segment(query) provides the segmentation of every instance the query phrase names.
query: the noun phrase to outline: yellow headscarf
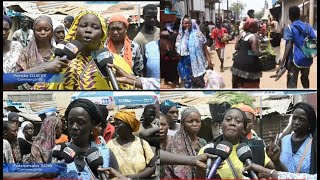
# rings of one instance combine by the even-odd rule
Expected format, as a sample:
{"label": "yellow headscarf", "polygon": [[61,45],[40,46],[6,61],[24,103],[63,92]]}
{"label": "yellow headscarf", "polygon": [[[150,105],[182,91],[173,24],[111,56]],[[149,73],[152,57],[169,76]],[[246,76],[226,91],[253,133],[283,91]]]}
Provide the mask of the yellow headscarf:
{"label": "yellow headscarf", "polygon": [[121,120],[126,123],[129,124],[133,131],[134,132],[138,131],[140,126],[140,122],[137,118],[136,120],[135,112],[133,111],[127,111],[121,110],[121,111],[115,114],[114,118],[117,119]]}
{"label": "yellow headscarf", "polygon": [[[47,83],[37,83],[32,89],[41,90],[96,90],[112,90],[110,82],[105,80],[105,79],[93,61],[91,56],[85,57],[79,53],[76,58],[69,62],[68,67],[62,70],[63,78],[59,82]],[[66,36],[65,41],[75,40],[78,26],[80,21],[82,17],[88,14],[92,14],[98,17],[101,24],[102,33],[103,32],[99,48],[103,48],[103,46],[107,38],[107,31],[108,29],[104,18],[94,11],[88,10],[81,12],[77,15]],[[129,74],[133,74],[131,67],[130,67],[122,57],[113,53],[114,59],[113,63],[118,66],[122,68],[125,72]],[[124,84],[119,84],[120,89],[128,90],[132,88],[132,86]]]}

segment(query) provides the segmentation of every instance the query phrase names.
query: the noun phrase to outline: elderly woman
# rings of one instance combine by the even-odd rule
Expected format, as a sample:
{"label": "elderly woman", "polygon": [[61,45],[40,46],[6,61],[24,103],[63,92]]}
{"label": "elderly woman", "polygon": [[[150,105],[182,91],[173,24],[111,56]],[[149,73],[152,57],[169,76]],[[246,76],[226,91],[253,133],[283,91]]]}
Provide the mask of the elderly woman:
{"label": "elderly woman", "polygon": [[119,164],[120,170],[122,174],[130,178],[147,179],[154,173],[156,168],[155,165],[156,158],[149,144],[144,140],[138,137],[133,135],[133,132],[137,132],[140,126],[140,122],[135,116],[134,112],[121,111],[116,113],[114,117],[115,123],[116,133],[118,137],[109,141],[107,145],[114,152]]}
{"label": "elderly woman", "polygon": [[3,73],[13,73],[17,71],[16,68],[16,63],[18,59],[23,48],[23,47],[20,42],[8,40],[9,33],[12,26],[12,21],[8,16],[4,15],[3,16]]}
{"label": "elderly woman", "polygon": [[259,43],[258,38],[256,34],[259,29],[258,22],[252,18],[248,18],[244,24],[243,29],[246,32],[241,34],[240,38],[236,39],[235,49],[238,51],[236,56],[234,57],[234,61],[233,65],[231,69],[232,75],[232,88],[259,88],[260,83],[260,79],[262,76],[262,68],[258,57],[268,53],[264,52],[263,53],[259,51]]}
{"label": "elderly woman", "polygon": [[55,48],[57,44],[64,40],[65,36],[66,36],[67,32],[65,29],[65,28],[64,24],[58,21],[53,21],[53,37],[52,44]]}
{"label": "elderly woman", "polygon": [[[317,159],[317,154],[316,149],[317,145],[316,138],[314,138],[316,130],[316,122],[317,120],[314,108],[306,103],[300,102],[295,105],[293,109],[292,121],[293,121],[292,125],[293,133],[285,136],[281,140],[280,144],[281,150],[276,151],[275,146],[271,145],[268,154],[275,164],[280,164],[284,166],[289,172],[296,173],[308,173],[313,174],[317,173],[316,163]],[[280,167],[276,167],[278,171]]]}
{"label": "elderly woman", "polygon": [[34,129],[34,125],[29,121],[24,121],[21,125],[21,127],[19,131],[18,132],[18,141],[20,146],[21,152],[22,157],[27,154],[31,153],[32,140]]}
{"label": "elderly woman", "polygon": [[209,57],[207,53],[206,54],[207,49],[206,42],[206,37],[201,33],[200,29],[195,20],[191,20],[189,17],[184,17],[181,21],[180,29],[179,30],[179,34],[177,37],[175,45],[179,54],[181,58],[178,65],[178,72],[180,77],[184,84],[184,88],[191,88],[204,87],[205,83],[203,78],[206,71],[208,65]]}
{"label": "elderly woman", "polygon": [[[181,114],[181,124],[180,128],[177,133],[173,136],[169,142],[168,142],[166,150],[173,153],[190,156],[196,156],[200,149],[208,143],[203,139],[198,137],[197,134],[199,132],[201,125],[201,115],[197,109],[193,107],[187,107]],[[174,179],[174,178],[187,179],[191,179],[196,178],[196,171],[195,167],[188,166],[182,165],[172,165],[168,166],[165,166],[165,174],[166,172],[165,178]]]}
{"label": "elderly woman", "polygon": [[[66,41],[75,40],[79,41],[83,46],[82,52],[78,54],[75,59],[69,61],[65,68],[61,71],[58,71],[61,73],[61,77],[54,82],[43,83],[39,83],[35,84],[34,89],[38,89],[42,90],[46,89],[57,90],[111,90],[113,89],[109,80],[109,79],[102,75],[101,71],[104,71],[104,69],[100,71],[97,64],[95,62],[96,56],[95,52],[100,49],[103,48],[103,44],[107,37],[107,27],[103,18],[96,12],[87,10],[81,12],[76,16],[74,21],[65,39]],[[113,64],[120,66],[125,72],[129,74],[133,74],[129,65],[125,61],[122,57],[116,54],[112,54],[113,58]],[[129,89],[132,87],[124,84],[119,84],[119,89]]]}
{"label": "elderly woman", "polygon": [[121,15],[114,15],[110,17],[108,21],[109,25],[109,37],[106,42],[106,46],[111,52],[119,55],[125,59],[125,60],[128,64],[133,70],[134,74],[137,76],[142,76],[142,71],[144,67],[143,62],[143,55],[141,54],[141,50],[138,44],[129,39],[127,35],[127,30],[129,26],[129,24],[127,20],[128,19]]}
{"label": "elderly woman", "polygon": [[[65,112],[65,116],[68,124],[68,129],[71,141],[66,144],[68,146],[72,145],[79,149],[79,152],[75,156],[72,162],[66,163],[67,169],[66,175],[67,174],[72,174],[73,172],[76,177],[73,176],[73,178],[78,179],[97,179],[98,175],[97,168],[93,168],[91,164],[85,163],[84,158],[86,158],[86,153],[90,148],[94,147],[98,148],[99,152],[103,157],[103,163],[102,167],[110,167],[114,168],[118,170],[118,164],[116,159],[112,151],[104,143],[96,144],[93,136],[93,132],[95,128],[102,120],[102,116],[100,111],[96,105],[92,101],[85,99],[76,99],[70,103]],[[61,174],[60,178],[65,178],[65,174]],[[52,162],[57,162],[57,159],[53,158]]]}
{"label": "elderly woman", "polygon": [[[242,171],[244,167],[243,163],[238,159],[237,153],[236,149],[240,143],[244,142],[248,144],[252,151],[253,157],[252,161],[261,165],[268,168],[272,169],[274,168],[274,164],[266,154],[263,146],[256,147],[253,145],[258,145],[255,140],[250,140],[250,141],[243,136],[243,132],[246,131],[247,123],[247,117],[245,113],[241,109],[235,108],[230,108],[224,113],[221,128],[223,134],[219,136],[213,140],[214,148],[220,142],[224,140],[229,142],[233,144],[232,150],[227,162],[223,165],[221,169],[218,169],[217,173],[215,178],[228,179],[242,179],[243,175]],[[212,145],[211,143],[206,146],[202,148],[199,154],[202,154],[207,147],[211,147]]]}

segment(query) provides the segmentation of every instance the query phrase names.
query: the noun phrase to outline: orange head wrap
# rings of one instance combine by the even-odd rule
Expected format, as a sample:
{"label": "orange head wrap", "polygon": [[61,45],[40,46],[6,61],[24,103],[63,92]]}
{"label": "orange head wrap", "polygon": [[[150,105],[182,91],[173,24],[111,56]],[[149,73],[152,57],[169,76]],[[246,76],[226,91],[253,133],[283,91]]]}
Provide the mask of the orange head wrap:
{"label": "orange head wrap", "polygon": [[140,126],[140,122],[137,118],[136,120],[135,112],[131,111],[127,111],[121,110],[121,111],[115,114],[114,118],[122,121],[128,124],[129,124],[132,129],[133,132],[135,132],[139,130]]}
{"label": "orange head wrap", "polygon": [[[132,57],[131,42],[131,41],[127,35],[126,34],[124,41],[124,52],[123,57],[127,63],[128,63],[131,68],[133,67]],[[127,29],[129,25],[127,18],[126,18],[122,15],[117,14],[119,15],[114,15],[111,17],[110,17],[108,21],[109,25],[113,22],[123,22],[125,25]],[[117,53],[113,42],[110,38],[107,41],[107,47],[111,52],[116,53]]]}
{"label": "orange head wrap", "polygon": [[242,103],[241,104],[233,105],[235,106],[232,106],[240,109],[244,112],[248,112],[254,114],[252,115],[256,115],[256,114],[255,110],[251,107]]}

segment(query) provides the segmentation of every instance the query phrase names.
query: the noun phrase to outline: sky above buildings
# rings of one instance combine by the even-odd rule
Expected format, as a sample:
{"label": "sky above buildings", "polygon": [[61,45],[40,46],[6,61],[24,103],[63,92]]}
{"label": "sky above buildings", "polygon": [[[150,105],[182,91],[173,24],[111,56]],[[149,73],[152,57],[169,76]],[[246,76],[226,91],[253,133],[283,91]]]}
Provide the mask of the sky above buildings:
{"label": "sky above buildings", "polygon": [[[233,2],[235,2],[240,1],[238,2],[243,2],[247,5],[246,6],[243,12],[242,11],[242,16],[248,16],[246,15],[248,10],[251,9],[255,9],[253,10],[259,11],[263,8],[265,4],[265,0],[229,0],[229,8],[230,6]],[[221,8],[226,9],[227,9],[227,0],[223,0],[223,2],[221,4]],[[272,0],[267,0],[267,2],[269,6],[269,9],[272,5]]]}

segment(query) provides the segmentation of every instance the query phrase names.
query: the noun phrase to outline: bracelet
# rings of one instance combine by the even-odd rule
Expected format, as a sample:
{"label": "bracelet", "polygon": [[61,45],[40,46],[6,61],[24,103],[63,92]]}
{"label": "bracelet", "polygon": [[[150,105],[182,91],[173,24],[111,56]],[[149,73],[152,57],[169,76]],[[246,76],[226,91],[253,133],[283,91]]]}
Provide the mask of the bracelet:
{"label": "bracelet", "polygon": [[273,175],[273,172],[276,170],[274,169],[270,171],[270,175]]}

